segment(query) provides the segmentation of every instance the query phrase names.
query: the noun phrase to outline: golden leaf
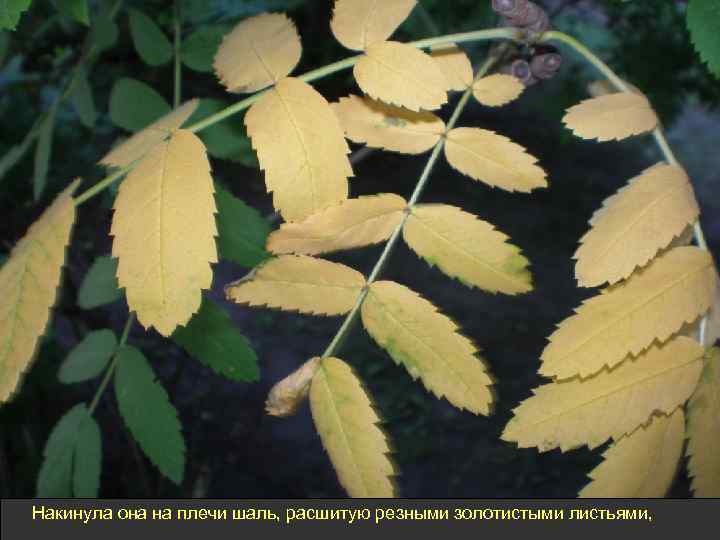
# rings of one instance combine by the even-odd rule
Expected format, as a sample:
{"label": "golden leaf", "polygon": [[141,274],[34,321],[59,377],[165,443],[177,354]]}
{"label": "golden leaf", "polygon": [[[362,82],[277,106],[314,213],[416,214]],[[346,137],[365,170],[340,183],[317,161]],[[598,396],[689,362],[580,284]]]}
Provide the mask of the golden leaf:
{"label": "golden leaf", "polygon": [[445,76],[447,80],[448,89],[454,91],[463,91],[472,85],[474,76],[471,63],[466,53],[453,43],[442,44],[431,47],[430,54]]}
{"label": "golden leaf", "polygon": [[635,359],[630,358],[614,370],[605,369],[594,377],[583,380],[577,378],[543,385],[533,390],[534,395],[514,409],[514,417],[507,425],[502,436],[503,440],[515,442],[522,448],[536,446],[543,452],[560,446],[562,452],[586,444],[592,449],[602,444],[611,437],[617,440],[646,423],[654,411],[669,414],[688,399],[696,386],[702,367],[703,348],[690,338],[679,336],[661,346],[654,344]]}
{"label": "golden leaf", "polygon": [[410,45],[388,41],[373,44],[368,47],[366,54],[359,59],[354,67],[354,76],[362,91],[371,97],[393,105],[401,106],[413,111],[437,109],[447,102],[448,81],[434,60],[428,55]]}
{"label": "golden leaf", "polygon": [[448,133],[445,148],[445,153],[448,161],[455,169],[476,180],[480,180],[493,187],[498,187],[511,191],[529,192],[536,188],[547,186],[546,175],[542,168],[536,165],[537,159],[527,153],[524,148],[505,137],[491,131],[477,128],[455,128]]}
{"label": "golden leaf", "polygon": [[356,143],[365,143],[371,147],[410,154],[421,154],[437,144],[445,130],[445,123],[434,114],[424,111],[417,112],[383,103],[369,98],[351,95],[331,105],[345,131],[346,137]]}
{"label": "golden leaf", "polygon": [[0,268],[0,367],[0,403],[8,401],[19,387],[23,374],[31,364],[38,343],[46,328],[55,301],[65,259],[66,248],[69,243],[75,218],[75,207],[72,195],[81,180],[77,179],[57,197],[38,219],[30,226],[24,237],[20,239],[12,250],[7,261]]}
{"label": "golden leaf", "polygon": [[521,81],[512,75],[504,74],[494,74],[481,78],[473,83],[473,95],[477,101],[483,105],[491,107],[496,107],[504,105],[518,98],[522,93],[525,88]]}
{"label": "golden leaf", "polygon": [[169,336],[178,325],[185,325],[200,306],[202,289],[210,288],[213,278],[211,264],[217,262],[214,188],[204,144],[197,136],[187,130],[177,130],[170,139],[155,146],[120,185],[115,203],[111,234],[114,238],[112,254],[119,258],[118,279],[120,286],[125,289],[130,310],[136,312],[139,322],[147,328],[154,327],[164,336]]}
{"label": "golden leaf", "polygon": [[150,125],[136,133],[126,140],[118,145],[102,158],[100,164],[105,166],[122,167],[129,165],[164,140],[173,132],[179,128],[193,113],[197,108],[199,102],[197,98],[188,101]]}
{"label": "golden leaf", "polygon": [[589,99],[569,108],[562,121],[578,136],[587,139],[596,139],[603,141],[625,138],[652,130],[656,127],[658,120],[656,115],[647,99],[643,96],[632,92],[618,92]]}
{"label": "golden leaf", "polygon": [[714,498],[720,497],[720,349],[712,348],[706,352],[705,365],[698,385],[688,404],[688,419],[687,432],[688,444],[686,453],[689,458],[689,474],[692,479],[691,486],[695,497]]}
{"label": "golden leaf", "polygon": [[362,51],[374,43],[387,40],[407,17],[416,5],[416,0],[336,0],[330,25],[333,33],[336,38],[342,45],[351,50]]}
{"label": "golden leaf", "polygon": [[395,496],[395,487],[390,477],[395,476],[395,469],[388,455],[391,451],[385,436],[378,425],[380,421],[367,394],[358,378],[350,367],[339,358],[329,357],[321,360],[321,366],[312,381],[310,392],[310,404],[313,418],[323,444],[338,475],[340,483],[351,497],[382,498]]}
{"label": "golden leaf", "polygon": [[388,352],[395,362],[404,366],[413,379],[421,378],[425,386],[439,398],[444,397],[456,407],[467,409],[477,414],[489,414],[493,398],[491,390],[492,380],[486,370],[483,360],[476,356],[477,350],[470,340],[458,333],[458,327],[451,319],[439,312],[436,307],[405,286],[389,281],[379,281],[371,284],[361,310],[363,325],[376,342]]}
{"label": "golden leaf", "polygon": [[363,275],[351,268],[341,264],[306,256],[283,255],[269,260],[256,269],[249,277],[230,284],[225,288],[226,296],[229,300],[253,306],[264,306],[289,311],[293,310],[314,315],[339,315],[349,312],[354,305],[360,292],[365,285],[365,279]]}
{"label": "golden leaf", "polygon": [[660,498],[666,495],[673,482],[682,454],[684,434],[684,415],[681,407],[668,416],[662,414],[653,417],[649,425],[642,426],[632,433],[623,437],[611,446],[603,455],[604,461],[590,473],[591,482],[580,491],[579,498]]}
{"label": "golden leaf", "polygon": [[716,285],[716,276],[711,255],[695,247],[678,247],[664,254],[626,281],[615,285],[609,290],[587,300],[576,310],[576,314],[563,321],[549,339],[550,342],[543,352],[540,373],[546,376],[563,379],[579,375],[583,377],[596,373],[606,366],[612,368],[624,360],[628,354],[637,355],[655,340],[663,342],[687,322],[691,322],[707,310]]}
{"label": "golden leaf", "polygon": [[660,164],[648,169],[639,176],[630,180],[629,184],[610,197],[592,220],[593,226],[581,239],[581,245],[574,257],[577,261],[575,272],[580,285],[586,287],[596,286],[605,282],[614,283],[628,277],[638,267],[644,266],[663,248],[667,246],[691,224],[697,220],[699,210],[692,188],[683,169],[677,166]]}
{"label": "golden leaf", "polygon": [[456,207],[442,204],[427,204],[414,206],[403,230],[404,239],[413,250],[431,264],[436,266],[446,274],[459,280],[468,286],[481,288],[490,292],[502,292],[508,294],[526,293],[532,289],[531,276],[527,268],[528,260],[520,254],[519,248],[505,242],[509,238],[495,229],[492,225]]}
{"label": "golden leaf", "polygon": [[215,72],[221,83],[231,92],[252,93],[278,82],[289,74],[295,67],[300,59],[302,48],[295,24],[284,14],[277,13],[269,14],[265,13],[244,19],[229,33],[224,38],[216,54],[214,61]]}
{"label": "golden leaf", "polygon": [[312,380],[320,366],[321,358],[317,357],[308,361],[291,374],[274,385],[269,393],[266,403],[266,410],[270,416],[285,417],[295,414],[300,406],[308,396]]}
{"label": "golden leaf", "polygon": [[275,254],[294,253],[312,255],[367,246],[387,240],[399,224],[407,204],[403,198],[394,194],[387,193],[349,199],[336,206],[330,207],[307,218],[302,222],[284,224],[270,235],[267,242],[267,249]]}
{"label": "golden leaf", "polygon": [[348,177],[353,174],[347,155],[349,151],[341,126],[329,103],[311,86],[298,79],[286,78],[281,81],[249,109],[245,119],[248,133],[257,152],[260,165],[265,172],[265,181],[268,192],[274,192],[273,202],[286,221],[299,221],[319,211],[348,199]]}

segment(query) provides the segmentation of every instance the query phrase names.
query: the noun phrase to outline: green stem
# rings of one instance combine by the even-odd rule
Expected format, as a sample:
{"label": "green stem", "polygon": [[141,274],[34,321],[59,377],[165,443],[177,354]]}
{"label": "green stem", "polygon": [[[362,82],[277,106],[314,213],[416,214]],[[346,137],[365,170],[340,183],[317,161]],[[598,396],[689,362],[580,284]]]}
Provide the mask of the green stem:
{"label": "green stem", "polygon": [[176,0],[174,10],[174,108],[176,108],[180,105],[181,99],[181,35],[182,17],[180,0]]}
{"label": "green stem", "polygon": [[[605,63],[588,48],[571,36],[557,31],[551,31],[544,34],[540,41],[557,41],[567,44],[576,51],[586,60],[597,68],[618,90],[625,92],[632,92],[633,90]],[[662,128],[659,124],[653,131],[653,136],[657,146],[668,164],[680,166],[672,150],[666,138]],[[708,247],[699,220],[693,225],[694,239],[699,248],[707,251]],[[706,329],[708,317],[707,313],[700,322],[699,339],[701,345],[706,346]]]}
{"label": "green stem", "polygon": [[[447,35],[420,40],[407,44],[417,48],[426,48],[440,44],[501,39],[520,40],[519,32],[513,28],[494,28],[496,29],[483,30]],[[201,131],[225,119],[246,109],[259,100],[268,90],[264,90],[234,104],[208,117],[185,128],[193,133]],[[298,77],[305,82],[311,82],[351,67],[360,59],[362,55],[357,55],[308,72]],[[133,168],[133,164],[101,180],[96,184],[75,198],[75,204],[79,205],[88,200],[118,180]]]}
{"label": "green stem", "polygon": [[130,330],[135,319],[134,313],[131,313],[127,320],[119,343],[113,355],[110,365],[109,365],[89,407],[89,414],[92,415],[98,404],[103,394],[111,379],[117,364],[119,350],[126,344]]}
{"label": "green stem", "polygon": [[[333,356],[340,347],[351,329],[369,292],[369,287],[380,275],[396,246],[412,209],[419,199],[423,192],[445,144],[447,134],[455,125],[472,94],[472,87],[469,87],[462,95],[446,125],[445,133],[433,148],[432,152],[411,195],[401,221],[391,235],[386,244],[384,249],[368,277],[365,286],[359,295],[353,308],[347,315],[339,329],[324,352],[322,358]],[[493,55],[480,67],[475,77],[476,80],[484,76],[497,60],[499,56]]]}

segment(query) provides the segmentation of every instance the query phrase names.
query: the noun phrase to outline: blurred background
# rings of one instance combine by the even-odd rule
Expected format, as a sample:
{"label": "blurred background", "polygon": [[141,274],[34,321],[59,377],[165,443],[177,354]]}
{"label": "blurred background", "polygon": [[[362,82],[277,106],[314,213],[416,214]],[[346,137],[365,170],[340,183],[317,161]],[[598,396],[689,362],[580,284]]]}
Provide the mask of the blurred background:
{"label": "blurred background", "polygon": [[[470,103],[459,124],[494,130],[527,147],[549,174],[550,188],[528,195],[507,193],[470,180],[441,162],[436,168],[422,201],[454,204],[491,222],[512,238],[532,263],[535,291],[522,297],[496,296],[467,288],[425,264],[400,242],[384,275],[412,287],[452,317],[481,350],[498,382],[495,415],[478,418],[430,395],[357,327],[340,354],[358,370],[376,404],[395,448],[400,494],[406,497],[574,497],[605,448],[546,452],[520,450],[498,438],[513,409],[542,381],[536,373],[547,336],[583,300],[597,291],[576,288],[571,258],[594,210],[627,180],[661,159],[649,136],[602,144],[574,139],[560,122],[564,109],[587,97],[586,85],[598,76],[570,51],[562,50],[564,63],[557,77],[528,88],[520,100],[497,110]],[[222,305],[257,352],[262,377],[255,384],[229,381],[195,360],[174,342],[135,325],[128,341],[143,350],[180,414],[188,455],[184,481],[179,487],[162,477],[137,447],[118,414],[112,391],[104,394],[96,413],[103,439],[101,497],[344,497],[315,429],[306,403],[295,417],[280,419],[265,415],[264,402],[270,387],[312,356],[322,352],[340,325],[340,318],[315,318],[231,305],[223,300],[223,285],[246,274],[250,269],[224,260],[214,267],[214,286],[208,295]],[[141,61],[132,44],[125,7],[139,7],[171,36],[170,1],[126,1],[116,18],[101,28],[76,23],[47,0],[35,0],[14,32],[0,32],[0,157],[18,145],[62,90],[91,30],[107,39],[88,76],[97,114],[89,128],[69,100],[58,107],[46,186],[38,201],[33,193],[33,152],[29,152],[0,179],[0,262],[57,193],[75,176],[86,178],[86,186],[104,176],[96,163],[121,133],[107,112],[114,81],[127,76],[148,83],[170,102],[173,94],[172,64],[152,68]],[[717,256],[720,240],[720,151],[719,85],[695,54],[685,24],[686,2],[675,1],[541,0],[556,28],[580,38],[623,76],[647,94],[668,131],[670,142],[692,179],[702,210],[702,223],[712,252]],[[43,448],[53,424],[75,403],[92,400],[98,381],[63,386],[56,377],[60,363],[89,330],[111,328],[120,333],[128,313],[124,298],[92,310],[77,306],[78,289],[95,257],[111,253],[109,230],[114,190],[81,207],[57,307],[37,358],[16,399],[0,408],[0,497],[33,496]],[[304,50],[297,74],[348,56],[329,31],[331,0],[183,0],[184,35],[206,27],[226,29],[242,18],[263,11],[287,10],[301,33]],[[393,38],[401,41],[496,26],[498,20],[484,0],[419,0],[419,5]],[[223,128],[232,145],[225,159],[211,159],[215,181],[267,217],[274,212],[243,131],[241,115],[230,118]],[[351,196],[381,192],[410,193],[427,158],[374,151],[356,160]],[[233,101],[211,73],[183,68],[183,96]],[[358,90],[348,71],[317,82],[316,87],[331,101]],[[382,249],[378,247],[328,257],[368,273]],[[688,480],[681,471],[670,495],[688,497]],[[482,62],[487,45],[465,46],[474,64]],[[457,95],[440,112],[447,119]],[[90,2],[93,13],[106,3]]]}

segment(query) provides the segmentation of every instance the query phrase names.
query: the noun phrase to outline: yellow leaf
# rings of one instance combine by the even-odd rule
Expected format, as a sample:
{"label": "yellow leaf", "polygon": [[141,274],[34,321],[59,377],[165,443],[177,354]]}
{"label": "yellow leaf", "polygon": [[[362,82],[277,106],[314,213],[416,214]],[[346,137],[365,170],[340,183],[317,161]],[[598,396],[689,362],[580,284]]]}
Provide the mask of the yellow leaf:
{"label": "yellow leaf", "polygon": [[129,309],[137,313],[138,321],[147,328],[154,327],[164,336],[169,336],[178,325],[185,325],[200,306],[202,289],[208,289],[212,282],[211,263],[217,262],[214,188],[205,148],[197,136],[187,130],[178,130],[169,140],[154,146],[121,184],[115,204],[111,233],[114,237],[112,254],[119,258],[118,279],[120,286],[125,288]]}
{"label": "yellow leaf", "polygon": [[283,255],[269,260],[254,271],[250,277],[228,285],[225,290],[227,298],[236,302],[256,306],[261,306],[316,315],[340,315],[351,311],[365,283],[364,276],[353,269],[341,264],[306,256]]}
{"label": "yellow leaf", "polygon": [[387,40],[408,16],[416,4],[416,0],[336,0],[330,26],[335,37],[342,45],[351,50],[362,51],[374,43]]}
{"label": "yellow leaf", "polygon": [[371,97],[393,105],[401,106],[414,111],[422,109],[430,110],[437,109],[447,102],[448,81],[438,65],[430,56],[410,45],[389,41],[376,43],[369,46],[365,55],[358,60],[354,67],[354,76],[362,91]]}
{"label": "yellow leaf", "polygon": [[625,138],[652,130],[656,127],[658,120],[648,101],[644,96],[631,92],[618,92],[589,99],[569,108],[562,121],[578,136],[587,139],[596,139],[603,141]]}
{"label": "yellow leaf", "polygon": [[267,249],[275,254],[294,253],[312,255],[362,247],[378,243],[388,239],[399,224],[407,204],[403,198],[394,194],[386,193],[377,195],[365,196],[347,200],[337,206],[330,207],[307,218],[302,222],[284,224],[270,235],[267,242]]}
{"label": "yellow leaf", "polygon": [[542,168],[536,165],[537,159],[527,153],[524,148],[505,137],[491,131],[477,128],[455,128],[448,133],[445,149],[447,160],[454,168],[473,179],[482,181],[491,186],[513,191],[528,192],[536,188],[547,186],[546,175]]}
{"label": "yellow leaf", "polygon": [[486,370],[483,360],[476,356],[477,350],[470,340],[459,334],[457,325],[449,318],[439,312],[436,307],[405,286],[389,281],[379,281],[371,284],[361,310],[363,325],[376,342],[387,351],[396,363],[403,365],[414,379],[421,378],[425,386],[439,398],[444,397],[456,407],[467,409],[477,414],[489,414],[493,398],[491,390],[492,380]]}
{"label": "yellow leaf", "polygon": [[674,237],[682,234],[687,226],[695,222],[700,212],[691,185],[683,169],[677,166],[660,164],[652,167],[633,179],[615,195],[610,197],[592,220],[593,226],[581,239],[582,244],[573,257],[577,260],[575,272],[580,285],[586,287],[597,286],[605,282],[614,283],[628,277],[638,267],[644,266],[663,248],[669,245]]}
{"label": "yellow leaf", "polygon": [[661,498],[666,495],[673,482],[682,454],[684,434],[684,415],[681,407],[668,416],[662,414],[653,417],[649,425],[642,426],[632,433],[623,437],[609,448],[603,455],[604,461],[589,475],[592,481],[580,491],[579,498]]}
{"label": "yellow leaf", "polygon": [[411,154],[421,154],[437,144],[445,130],[445,123],[434,114],[424,111],[417,112],[383,103],[369,98],[351,95],[332,105],[348,138],[357,143],[365,143],[371,147]]}
{"label": "yellow leaf", "polygon": [[55,199],[38,220],[34,222],[12,250],[8,259],[0,269],[0,368],[0,403],[8,401],[19,386],[21,378],[31,363],[39,340],[45,331],[51,310],[56,300],[56,291],[60,283],[66,248],[69,243],[75,216],[75,206],[71,195],[81,180],[76,180]]}
{"label": "yellow leaf", "polygon": [[261,168],[265,171],[265,181],[268,192],[274,192],[273,202],[286,221],[299,221],[319,211],[348,199],[348,177],[353,174],[347,155],[349,151],[341,126],[329,103],[314,88],[298,79],[285,78],[251,107],[245,118],[248,133],[257,152]]}
{"label": "yellow leaf", "polygon": [[295,67],[300,59],[302,47],[295,25],[285,14],[276,13],[270,14],[265,13],[244,19],[229,33],[224,38],[216,54],[214,61],[215,72],[221,83],[231,92],[252,93],[278,82],[289,74]]}
{"label": "yellow leaf", "polygon": [[610,437],[617,440],[646,423],[654,411],[669,414],[688,399],[696,386],[702,367],[703,348],[690,338],[679,336],[661,346],[654,344],[635,359],[631,358],[615,369],[604,370],[595,376],[584,380],[578,378],[543,385],[533,390],[534,395],[514,409],[514,417],[507,425],[502,436],[503,440],[515,442],[522,448],[536,446],[543,452],[560,446],[562,452],[586,444],[592,449],[602,444]]}
{"label": "yellow leaf", "polygon": [[550,342],[543,352],[540,373],[549,377],[568,378],[578,375],[584,377],[600,371],[605,366],[612,368],[624,360],[628,354],[637,355],[655,340],[663,342],[686,323],[692,322],[709,308],[710,300],[716,286],[716,277],[712,259],[708,253],[695,247],[678,247],[664,254],[626,281],[615,285],[609,290],[587,300],[576,310],[576,314],[563,321],[549,339]]}
{"label": "yellow leaf", "polygon": [[280,417],[286,417],[295,414],[308,395],[310,390],[310,385],[312,380],[320,366],[320,358],[316,357],[308,361],[294,372],[274,385],[269,393],[266,402],[266,410],[269,415]]}
{"label": "yellow leaf", "polygon": [[337,473],[340,483],[351,497],[384,498],[395,496],[395,487],[391,479],[396,473],[388,455],[391,451],[385,436],[378,425],[380,421],[367,394],[358,378],[350,367],[339,358],[329,357],[321,360],[321,366],[312,381],[310,392],[310,403],[313,418],[323,444]]}
{"label": "yellow leaf", "polygon": [[508,294],[526,293],[532,289],[531,276],[527,268],[528,260],[520,254],[519,248],[505,242],[509,238],[495,229],[492,225],[454,206],[439,204],[427,204],[414,206],[403,230],[404,239],[417,254],[450,276],[458,279],[465,284],[472,287],[479,287],[490,292],[502,292]]}
{"label": "yellow leaf", "polygon": [[688,404],[688,421],[687,432],[688,444],[686,453],[689,458],[689,474],[692,479],[691,486],[695,497],[714,498],[720,497],[720,350],[713,348],[706,353],[705,365],[698,386]]}
{"label": "yellow leaf", "polygon": [[141,158],[145,153],[164,140],[173,132],[179,128],[195,111],[199,102],[197,98],[188,101],[150,125],[133,135],[125,141],[118,145],[102,158],[100,165],[119,167],[124,167]]}
{"label": "yellow leaf", "polygon": [[449,90],[456,91],[463,91],[472,85],[474,76],[472,66],[467,54],[453,43],[431,46],[430,55],[435,61],[440,68],[447,80],[447,86]]}
{"label": "yellow leaf", "polygon": [[526,87],[516,77],[506,74],[494,74],[482,78],[473,83],[473,95],[477,101],[483,105],[491,107],[496,107],[504,105],[518,98]]}

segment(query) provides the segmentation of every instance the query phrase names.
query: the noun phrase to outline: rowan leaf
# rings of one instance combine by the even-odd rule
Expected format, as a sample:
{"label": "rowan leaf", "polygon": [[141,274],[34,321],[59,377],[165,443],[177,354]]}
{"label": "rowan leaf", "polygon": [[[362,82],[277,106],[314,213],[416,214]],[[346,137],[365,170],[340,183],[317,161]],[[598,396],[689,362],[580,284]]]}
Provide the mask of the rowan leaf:
{"label": "rowan leaf", "polygon": [[434,114],[424,111],[417,112],[383,103],[369,98],[350,95],[331,105],[345,131],[346,137],[356,143],[367,144],[367,146],[409,154],[420,154],[430,149],[437,144],[445,130],[445,123]]}
{"label": "rowan leaf", "polygon": [[110,167],[125,167],[140,158],[164,140],[174,131],[181,127],[189,117],[193,114],[199,103],[198,99],[191,99],[150,125],[133,135],[125,141],[119,144],[103,157],[99,164]]}
{"label": "rowan leaf", "polygon": [[225,25],[214,25],[200,28],[182,40],[181,51],[182,62],[190,69],[200,72],[212,72],[214,59],[225,34],[227,33],[228,29]]}
{"label": "rowan leaf", "polygon": [[317,315],[341,315],[350,311],[365,284],[365,279],[363,275],[351,268],[341,264],[305,256],[284,255],[266,261],[248,278],[229,284],[225,290],[227,298],[238,303]]}
{"label": "rowan leaf", "polygon": [[117,278],[118,260],[109,256],[97,257],[83,279],[78,294],[77,302],[79,307],[83,309],[91,309],[117,301],[122,297]]}
{"label": "rowan leaf", "polygon": [[129,78],[121,78],[114,84],[110,98],[109,111],[112,122],[117,126],[132,132],[137,132],[149,126],[171,112],[171,107],[167,102],[155,89],[143,82]]}
{"label": "rowan leaf", "polygon": [[456,207],[442,204],[424,204],[413,207],[403,230],[403,236],[409,247],[430,264],[437,267],[446,274],[471,287],[478,287],[493,293],[500,292],[514,295],[532,290],[531,275],[527,268],[528,260],[521,255],[518,248],[506,242],[508,237],[495,229],[492,225]]}
{"label": "rowan leaf", "polygon": [[677,166],[660,164],[646,170],[639,176],[634,178],[615,195],[609,198],[592,222],[594,226],[581,238],[581,245],[573,257],[577,260],[575,271],[579,285],[586,287],[598,286],[606,282],[612,284],[628,277],[638,267],[643,267],[699,217],[699,210],[691,185],[684,170]]}
{"label": "rowan leaf", "polygon": [[119,350],[114,379],[115,393],[119,411],[127,427],[145,454],[161,473],[178,485],[182,482],[185,465],[185,444],[177,411],[170,401],[167,393],[158,381],[151,367],[140,350],[126,346]]}
{"label": "rowan leaf", "polygon": [[65,360],[61,365],[58,374],[58,379],[65,384],[75,383],[89,380],[101,374],[113,355],[117,346],[117,340],[114,333],[109,328],[90,332],[72,349]]}
{"label": "rowan leaf", "polygon": [[415,111],[422,109],[432,110],[440,107],[447,102],[448,81],[438,65],[429,55],[407,44],[388,41],[371,44],[354,66],[354,77],[364,93],[375,99]]}
{"label": "rowan leaf", "polygon": [[215,192],[217,207],[218,249],[222,259],[229,260],[246,267],[253,267],[268,258],[269,254],[265,249],[265,245],[270,229],[270,224],[259,212],[234,196],[221,186],[216,185]]}
{"label": "rowan leaf", "polygon": [[121,184],[115,203],[111,234],[114,238],[112,255],[119,258],[118,279],[120,286],[125,289],[129,308],[137,313],[138,321],[147,328],[154,327],[164,336],[169,336],[178,325],[185,325],[200,307],[202,289],[210,288],[212,281],[211,264],[217,262],[214,187],[205,150],[199,138],[189,131],[177,130],[170,139],[155,146],[129,174]]}
{"label": "rowan leaf", "polygon": [[163,32],[153,20],[143,12],[136,9],[130,8],[128,12],[130,31],[134,46],[138,54],[145,63],[151,66],[159,66],[168,63],[173,57],[173,46]]}
{"label": "rowan leaf", "polygon": [[389,193],[376,195],[364,196],[344,201],[339,205],[331,207],[310,216],[301,222],[283,224],[268,237],[267,246],[268,250],[276,254],[294,253],[312,255],[357,248],[379,243],[388,239],[399,224],[407,204],[402,197]]}
{"label": "rowan leaf", "polygon": [[333,33],[336,38],[342,45],[351,50],[362,51],[366,50],[370,45],[387,40],[410,14],[416,4],[416,0],[356,0],[336,0],[330,25]]}
{"label": "rowan leaf", "polygon": [[73,491],[74,497],[83,498],[97,498],[100,485],[100,480],[102,460],[102,447],[101,432],[96,420],[89,414],[87,420],[81,424],[74,449],[73,462]]}
{"label": "rowan leaf", "polygon": [[458,333],[458,327],[451,319],[439,312],[435,306],[405,286],[389,281],[378,281],[371,284],[366,298],[360,310],[364,327],[377,343],[388,352],[395,362],[405,367],[413,379],[420,378],[427,389],[431,391],[439,398],[445,398],[456,407],[468,410],[476,414],[489,414],[493,398],[490,387],[493,381],[487,371],[483,360],[475,355],[479,352],[470,340]]}
{"label": "rowan leaf", "polygon": [[506,426],[502,436],[503,440],[517,443],[520,448],[536,446],[542,452],[558,447],[565,451],[587,444],[590,449],[597,447],[611,437],[616,441],[635,430],[638,426],[646,425],[653,412],[669,414],[688,399],[696,386],[702,367],[703,349],[696,341],[683,336],[679,336],[662,345],[654,344],[636,358],[629,358],[615,369],[604,369],[596,375],[584,380],[579,378],[546,384],[533,390],[534,395],[514,409],[514,416]]}
{"label": "rowan leaf", "polygon": [[537,159],[527,153],[524,148],[505,137],[491,131],[478,128],[455,128],[448,133],[445,148],[446,157],[450,165],[462,173],[476,180],[480,180],[493,187],[498,187],[510,191],[529,192],[534,189],[547,186],[546,175],[542,168],[536,165]]}
{"label": "rowan leaf", "polygon": [[477,101],[483,105],[491,107],[499,107],[511,102],[518,98],[522,93],[525,88],[521,81],[512,75],[504,74],[493,74],[479,79],[472,84],[473,91],[473,95]]}
{"label": "rowan leaf", "polygon": [[684,416],[682,408],[678,408],[668,416],[663,414],[652,417],[650,423],[623,437],[613,444],[603,455],[604,461],[590,473],[591,482],[579,492],[579,498],[664,498],[672,484],[682,455],[684,434]]}
{"label": "rowan leaf", "polygon": [[37,345],[47,326],[51,309],[54,305],[65,259],[66,248],[69,243],[75,216],[75,206],[71,195],[79,183],[79,178],[61,193],[36,222],[32,224],[25,235],[12,250],[9,258],[0,269],[0,368],[0,403],[8,401],[19,386],[22,375],[28,368],[33,358]]}
{"label": "rowan leaf", "polygon": [[321,360],[321,365],[313,379],[310,390],[310,403],[313,419],[324,446],[337,473],[340,483],[351,497],[394,497],[395,487],[391,479],[396,473],[388,455],[391,451],[385,435],[378,426],[380,420],[360,380],[349,366],[338,358],[329,357]]}
{"label": "rowan leaf", "polygon": [[21,14],[29,8],[32,0],[0,0],[0,29],[4,29],[15,30],[17,24],[18,24]]}
{"label": "rowan leaf", "polygon": [[612,368],[625,360],[628,354],[635,356],[656,340],[663,342],[682,327],[683,323],[689,323],[708,310],[717,280],[712,258],[709,253],[694,247],[678,247],[660,256],[647,267],[637,272],[631,279],[587,300],[576,310],[576,314],[563,321],[551,336],[542,356],[541,375],[563,379],[579,375],[583,377],[594,374],[606,366]]}
{"label": "rowan leaf", "polygon": [[88,80],[87,70],[84,65],[80,64],[76,69],[75,77],[71,87],[71,97],[73,105],[83,125],[91,129],[94,127],[97,117],[97,112],[94,101],[92,88]]}
{"label": "rowan leaf", "polygon": [[259,369],[257,363],[257,357],[248,340],[238,332],[227,313],[214,302],[206,298],[202,303],[200,310],[190,321],[187,326],[176,329],[172,336],[173,340],[180,345],[192,356],[212,369],[217,373],[235,381],[256,381],[259,377]]}
{"label": "rowan leaf", "polygon": [[269,14],[265,13],[244,19],[229,33],[224,38],[217,52],[214,62],[215,73],[222,84],[231,92],[252,93],[278,82],[287,76],[295,68],[300,58],[302,48],[295,24],[284,14],[277,13]]}
{"label": "rowan leaf", "polygon": [[703,62],[707,64],[710,71],[714,74],[716,78],[720,77],[720,37],[717,32],[718,24],[720,24],[720,8],[715,0],[690,0],[687,7],[687,26],[690,32],[691,39]]}
{"label": "rowan leaf", "polygon": [[333,110],[325,98],[309,85],[299,79],[287,78],[279,82],[251,107],[245,118],[245,125],[258,155],[260,166],[265,172],[265,181],[268,192],[273,192],[273,204],[286,221],[301,221],[310,215],[341,202],[348,197],[348,179],[353,173],[347,155],[350,151],[344,139],[342,128]]}
{"label": "rowan leaf", "polygon": [[562,121],[576,136],[586,139],[596,139],[600,141],[619,140],[653,130],[658,123],[658,119],[646,97],[633,92],[619,92],[591,98],[569,108]]}
{"label": "rowan leaf", "polygon": [[703,498],[720,497],[720,350],[716,348],[710,348],[706,354],[704,368],[697,387],[688,404],[688,414],[687,433],[688,442],[686,453],[689,459],[688,470],[692,479],[691,486],[694,496]]}
{"label": "rowan leaf", "polygon": [[472,65],[466,53],[454,43],[434,45],[430,50],[430,55],[443,73],[446,78],[448,89],[452,91],[464,91],[473,84],[473,78],[474,78]]}

